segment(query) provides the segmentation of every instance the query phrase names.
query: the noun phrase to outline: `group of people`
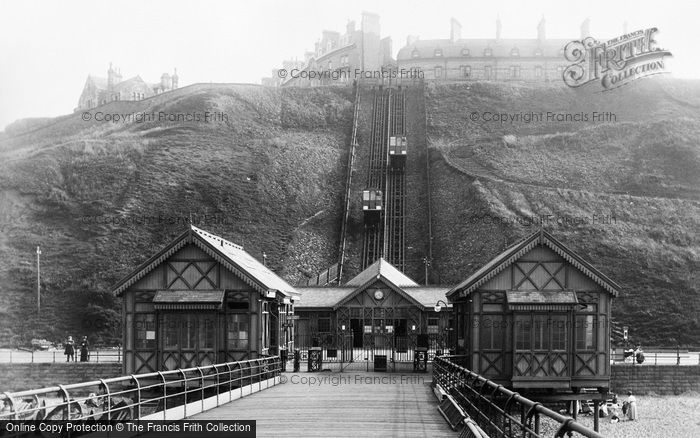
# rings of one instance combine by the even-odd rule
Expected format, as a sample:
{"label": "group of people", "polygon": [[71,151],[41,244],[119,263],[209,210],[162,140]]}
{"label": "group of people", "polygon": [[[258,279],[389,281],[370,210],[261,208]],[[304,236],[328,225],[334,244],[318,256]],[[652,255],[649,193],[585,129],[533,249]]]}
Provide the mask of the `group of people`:
{"label": "group of people", "polygon": [[613,397],[610,406],[603,404],[600,409],[599,416],[604,417],[610,416],[610,421],[613,423],[617,423],[626,417],[627,420],[632,421],[637,420],[637,407],[636,398],[631,391],[628,391],[628,398],[620,405],[617,395],[613,395]]}
{"label": "group of people", "polygon": [[71,335],[68,337],[64,345],[64,353],[66,356],[67,362],[76,361],[76,350],[79,349],[80,353],[80,362],[87,362],[89,359],[89,348],[88,339],[85,335],[80,343],[81,344],[76,344]]}
{"label": "group of people", "polygon": [[641,347],[641,345],[637,345],[636,349],[631,348],[624,350],[624,361],[627,363],[632,363],[637,362],[635,363],[642,364],[645,360],[644,353]]}
{"label": "group of people", "polygon": [[[610,417],[611,423],[616,423],[625,419],[632,421],[637,420],[637,405],[636,398],[631,391],[627,391],[628,398],[620,404],[617,395],[613,395],[612,399],[610,404],[606,403],[602,403],[599,407],[599,417],[602,418]],[[564,409],[559,413],[564,413],[571,414],[571,409],[575,409],[579,412],[584,414],[593,415],[594,412],[588,401],[584,401],[580,402],[574,401],[569,404],[569,409]]]}

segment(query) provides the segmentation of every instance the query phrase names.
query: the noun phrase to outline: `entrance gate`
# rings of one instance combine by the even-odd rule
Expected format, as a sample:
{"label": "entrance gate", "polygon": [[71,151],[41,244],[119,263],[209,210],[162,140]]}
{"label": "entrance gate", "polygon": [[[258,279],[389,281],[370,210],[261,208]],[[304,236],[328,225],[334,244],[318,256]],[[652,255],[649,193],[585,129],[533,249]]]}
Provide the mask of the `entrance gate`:
{"label": "entrance gate", "polygon": [[[322,363],[320,370],[343,371],[347,370],[358,371],[373,371],[376,363],[386,360],[386,372],[413,371],[414,354],[421,335],[415,333],[403,335],[390,331],[384,331],[361,333],[351,324],[349,329],[332,333],[315,333],[297,336],[295,340],[295,346],[300,350],[302,367],[302,372],[308,360],[309,351],[313,349],[319,350]],[[447,353],[448,341],[446,334],[436,334],[423,335],[427,340],[427,350],[428,362],[432,361],[436,354]]]}

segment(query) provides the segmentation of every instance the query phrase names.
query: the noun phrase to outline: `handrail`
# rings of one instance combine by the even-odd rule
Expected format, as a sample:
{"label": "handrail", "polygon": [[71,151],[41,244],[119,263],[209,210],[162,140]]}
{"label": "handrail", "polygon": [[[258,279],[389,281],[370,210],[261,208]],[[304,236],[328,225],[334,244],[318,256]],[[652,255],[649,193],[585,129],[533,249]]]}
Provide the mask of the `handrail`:
{"label": "handrail", "polygon": [[[266,383],[276,384],[282,368],[280,356],[262,358],[135,375],[130,375],[36,389],[1,393],[0,398],[3,402],[0,406],[0,420],[84,420],[88,419],[117,420],[136,419],[153,416],[164,419],[177,419],[215,407],[245,395],[245,387],[251,393],[263,388]],[[231,369],[236,366],[247,372],[231,373]],[[252,389],[254,382],[257,389]]]}
{"label": "handrail", "polygon": [[12,350],[0,352],[0,364],[4,363],[101,363],[121,363],[123,358],[123,350],[121,348],[113,350],[99,349],[88,350],[88,362],[80,362],[80,350],[77,349],[74,356],[74,360],[66,361],[66,357],[63,351],[58,349],[50,351],[46,350]]}
{"label": "handrail", "polygon": [[[554,436],[563,436],[567,432],[575,432],[587,438],[604,438],[601,434],[580,424],[571,418],[560,414],[496,383],[453,362],[453,361],[467,356],[438,356],[433,363],[433,380],[455,399],[458,403],[486,432],[490,436],[498,436],[502,437],[519,436],[541,437],[540,426],[540,415],[555,421],[559,425]],[[511,414],[511,410],[524,413],[518,416]]]}

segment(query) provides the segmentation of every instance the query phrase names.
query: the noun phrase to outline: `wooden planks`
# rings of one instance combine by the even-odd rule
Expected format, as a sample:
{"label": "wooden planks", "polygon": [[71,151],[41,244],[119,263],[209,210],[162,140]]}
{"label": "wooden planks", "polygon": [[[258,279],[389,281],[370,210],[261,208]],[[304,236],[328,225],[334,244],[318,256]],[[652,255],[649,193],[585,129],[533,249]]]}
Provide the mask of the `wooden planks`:
{"label": "wooden planks", "polygon": [[431,437],[457,437],[456,433],[452,431],[437,410],[437,404],[430,388],[430,376],[414,374],[365,373],[285,373],[286,383],[192,417],[197,420],[218,419],[245,420],[257,420],[257,436],[342,437],[372,436]]}

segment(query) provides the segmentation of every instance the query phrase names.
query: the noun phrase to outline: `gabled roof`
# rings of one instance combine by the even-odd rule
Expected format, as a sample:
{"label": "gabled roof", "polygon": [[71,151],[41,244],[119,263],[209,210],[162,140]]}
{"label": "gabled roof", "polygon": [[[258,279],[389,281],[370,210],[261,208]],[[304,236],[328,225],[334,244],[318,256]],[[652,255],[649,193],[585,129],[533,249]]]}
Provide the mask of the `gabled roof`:
{"label": "gabled roof", "polygon": [[93,84],[96,88],[101,89],[107,89],[108,87],[108,80],[105,78],[95,76],[91,75],[88,75],[86,82],[89,82]]}
{"label": "gabled roof", "polygon": [[299,308],[332,308],[344,298],[353,293],[357,289],[353,287],[306,287],[302,286],[296,288],[303,297],[303,301],[302,301],[294,307]]}
{"label": "gabled roof", "polygon": [[[356,295],[358,288],[341,286],[342,287],[302,287],[297,288],[304,299],[296,307],[297,309],[306,308],[321,308],[334,309],[340,306],[346,299]],[[445,301],[446,297],[445,294],[449,288],[445,286],[420,286],[416,287],[408,287],[402,290],[402,295],[407,296],[410,301],[417,303],[418,307],[424,310],[433,308],[439,300]],[[362,287],[359,291],[365,290]]]}
{"label": "gabled roof", "polygon": [[564,245],[545,230],[541,229],[505,250],[462,282],[447,292],[447,297],[452,300],[458,296],[463,297],[468,295],[538,245],[544,245],[548,247],[599,285],[614,296],[618,294],[620,287],[600,271]]}
{"label": "gabled roof", "polygon": [[248,284],[260,293],[272,298],[278,293],[293,299],[298,299],[298,292],[289,284],[249,254],[240,246],[230,242],[218,236],[209,233],[194,226],[190,227],[159,252],[150,258],[121,280],[113,288],[113,292],[118,295],[150,272],[180,249],[190,243],[194,244],[241,278]]}
{"label": "gabled roof", "polygon": [[[404,292],[409,295],[417,301],[421,303],[424,307],[429,309],[434,307],[440,299],[445,303],[446,297],[446,292],[451,288],[447,286],[420,286],[416,287],[409,287],[404,289]],[[447,307],[452,307],[449,302]]]}
{"label": "gabled roof", "polygon": [[397,287],[401,288],[406,287],[414,287],[419,285],[388,262],[382,258],[381,258],[344,284],[347,286],[361,286],[373,279],[378,279],[382,277],[390,282]]}
{"label": "gabled roof", "polygon": [[144,81],[139,75],[120,82],[114,85],[114,91],[118,91],[126,89],[127,90],[131,88],[136,85],[141,85],[150,88],[151,86]]}

